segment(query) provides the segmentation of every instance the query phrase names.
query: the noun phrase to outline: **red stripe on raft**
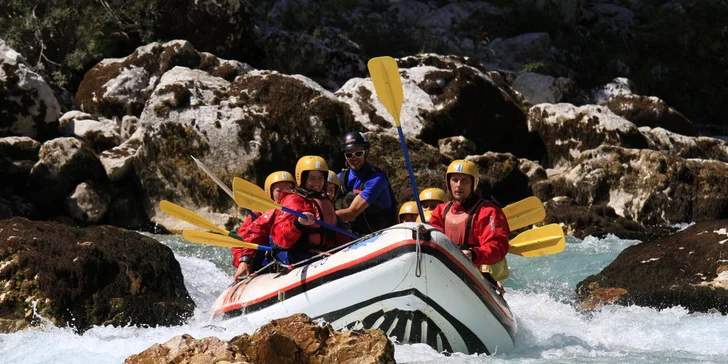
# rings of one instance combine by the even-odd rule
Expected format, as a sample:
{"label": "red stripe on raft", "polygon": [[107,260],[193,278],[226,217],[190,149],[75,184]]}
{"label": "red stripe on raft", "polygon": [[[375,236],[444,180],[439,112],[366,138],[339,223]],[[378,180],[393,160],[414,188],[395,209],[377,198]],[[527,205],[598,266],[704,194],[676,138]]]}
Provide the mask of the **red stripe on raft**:
{"label": "red stripe on raft", "polygon": [[[281,289],[253,300],[241,303],[230,303],[221,305],[221,308],[214,312],[217,313],[234,310],[263,301],[277,295],[281,291],[287,291],[329,274],[345,269],[386,253],[401,246],[418,244],[415,239],[401,241],[374,252],[367,255],[324,271],[313,276],[308,277],[303,281],[299,281]],[[420,244],[426,245],[435,248],[443,253],[462,270],[471,277],[471,278],[477,285],[479,291],[487,297],[489,301],[495,305],[503,316],[507,317],[507,315],[500,306],[494,299],[489,290],[462,264],[440,245],[434,243],[421,241]],[[224,302],[231,298],[232,293],[238,289],[234,286],[226,296]]]}

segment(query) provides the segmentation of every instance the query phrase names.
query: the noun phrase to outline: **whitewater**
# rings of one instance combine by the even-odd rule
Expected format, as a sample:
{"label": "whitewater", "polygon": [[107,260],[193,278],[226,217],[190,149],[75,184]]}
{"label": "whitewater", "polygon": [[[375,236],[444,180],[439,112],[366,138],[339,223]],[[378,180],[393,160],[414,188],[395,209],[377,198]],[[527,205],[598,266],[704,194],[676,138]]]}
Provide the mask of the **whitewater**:
{"label": "whitewater", "polygon": [[[623,249],[639,242],[609,236],[603,239],[588,237],[583,240],[569,237],[564,253],[545,257],[527,258],[508,255],[511,277],[503,282],[507,290],[506,298],[517,318],[518,328],[515,350],[509,353],[486,356],[455,354],[445,355],[423,344],[411,345],[395,344],[395,358],[398,363],[609,363],[724,363],[728,354],[728,317],[717,312],[691,314],[679,307],[663,310],[640,307],[607,306],[593,312],[583,312],[576,307],[574,291],[577,283],[590,275],[597,273],[616,258]],[[226,249],[189,243],[176,236],[150,235],[172,249],[181,266],[187,289],[197,305],[194,315],[184,326],[150,328],[98,326],[79,335],[69,328],[60,328],[47,325],[39,329],[0,335],[0,363],[122,363],[128,356],[142,351],[156,343],[162,343],[177,335],[189,334],[196,338],[214,336],[227,340],[243,333],[252,333],[257,327],[242,317],[222,321],[210,319],[209,309],[219,293],[230,284],[233,271],[230,252]]]}

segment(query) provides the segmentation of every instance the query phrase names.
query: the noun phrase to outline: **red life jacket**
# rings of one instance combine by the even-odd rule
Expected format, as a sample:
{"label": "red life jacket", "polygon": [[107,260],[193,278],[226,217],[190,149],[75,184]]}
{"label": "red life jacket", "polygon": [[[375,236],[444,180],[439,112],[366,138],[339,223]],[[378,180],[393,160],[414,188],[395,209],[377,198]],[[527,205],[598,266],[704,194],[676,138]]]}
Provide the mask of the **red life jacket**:
{"label": "red life jacket", "polygon": [[450,201],[445,207],[443,211],[443,217],[444,233],[450,240],[459,245],[461,249],[465,249],[469,246],[479,246],[480,244],[475,235],[471,234],[472,228],[472,221],[479,208],[482,206],[485,201],[484,199],[479,199],[471,208],[466,211],[460,211],[449,213],[454,202]]}
{"label": "red life jacket", "polygon": [[[334,231],[322,227],[315,222],[313,225],[303,227],[301,236],[294,246],[298,249],[303,250],[316,248],[317,249],[324,249],[333,248],[336,243],[336,236]],[[299,194],[314,205],[316,211],[315,218],[335,226],[337,225],[337,217],[333,204],[329,198],[322,194],[310,194],[307,196]]]}

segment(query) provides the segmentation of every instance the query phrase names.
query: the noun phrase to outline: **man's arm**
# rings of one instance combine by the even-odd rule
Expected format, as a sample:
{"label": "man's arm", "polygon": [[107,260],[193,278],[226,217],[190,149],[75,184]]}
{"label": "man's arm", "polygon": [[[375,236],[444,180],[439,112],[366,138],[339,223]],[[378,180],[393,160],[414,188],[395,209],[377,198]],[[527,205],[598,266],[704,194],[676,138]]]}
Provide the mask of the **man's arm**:
{"label": "man's arm", "polygon": [[336,211],[336,214],[346,222],[351,222],[368,207],[379,198],[382,193],[389,193],[389,187],[386,178],[380,173],[375,175],[370,179],[365,182],[362,190],[354,199],[349,207],[342,209]]}
{"label": "man's arm", "polygon": [[354,199],[349,207],[344,209],[337,210],[336,213],[340,218],[346,222],[351,222],[369,206],[369,204],[361,195],[357,195]]}

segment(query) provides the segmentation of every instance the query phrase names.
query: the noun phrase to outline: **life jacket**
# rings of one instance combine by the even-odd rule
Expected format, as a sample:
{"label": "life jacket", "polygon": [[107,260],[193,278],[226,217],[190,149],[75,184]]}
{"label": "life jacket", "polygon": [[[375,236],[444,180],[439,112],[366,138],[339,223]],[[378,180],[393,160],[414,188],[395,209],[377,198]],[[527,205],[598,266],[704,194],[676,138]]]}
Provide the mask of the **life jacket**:
{"label": "life jacket", "polygon": [[[302,235],[296,243],[293,248],[299,250],[308,250],[312,249],[327,250],[334,247],[336,240],[335,231],[321,227],[318,223],[308,226],[301,227]],[[309,191],[301,189],[295,189],[295,193],[313,202],[316,209],[315,217],[319,220],[335,226],[337,225],[337,216],[333,204],[326,195],[319,192]]]}
{"label": "life jacket", "polygon": [[[471,246],[478,246],[479,242],[474,234],[471,234],[473,218],[486,200],[480,199],[469,209],[465,213],[449,214],[451,208],[454,202],[450,201],[445,207],[443,211],[443,217],[444,233],[452,241],[460,246],[460,249],[464,250]],[[481,272],[490,274],[496,281],[500,281],[509,277],[509,271],[506,258],[493,265],[480,265]]]}
{"label": "life jacket", "polygon": [[382,170],[372,165],[368,165],[369,171],[363,175],[358,176],[360,182],[354,186],[354,190],[349,191],[347,186],[350,169],[346,168],[342,172],[341,184],[340,187],[342,198],[347,207],[350,206],[354,199],[362,190],[363,186],[375,172],[381,172],[387,183],[391,201],[390,207],[382,209],[377,207],[372,203],[360,214],[356,217],[352,223],[352,229],[360,234],[368,234],[394,225],[398,223],[398,212],[396,208],[398,204],[388,179]]}

